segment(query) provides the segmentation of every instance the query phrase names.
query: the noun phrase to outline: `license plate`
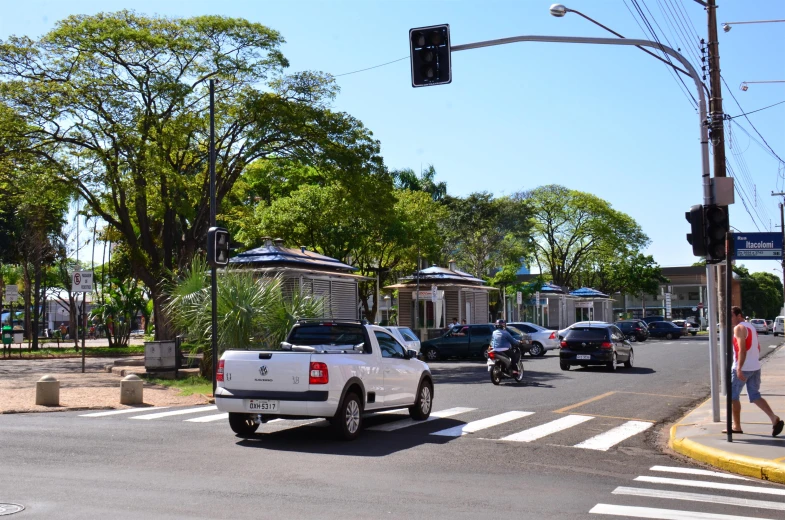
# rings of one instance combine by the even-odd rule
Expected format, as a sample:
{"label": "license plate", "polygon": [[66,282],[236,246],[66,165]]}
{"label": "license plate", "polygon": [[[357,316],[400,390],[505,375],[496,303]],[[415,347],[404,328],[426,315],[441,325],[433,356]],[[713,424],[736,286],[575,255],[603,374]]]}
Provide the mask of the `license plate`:
{"label": "license plate", "polygon": [[590,360],[592,356],[588,355],[577,355],[576,358],[578,360]]}
{"label": "license plate", "polygon": [[267,400],[255,400],[251,399],[253,400],[249,400],[248,409],[250,410],[266,412],[275,412],[279,411],[279,401]]}

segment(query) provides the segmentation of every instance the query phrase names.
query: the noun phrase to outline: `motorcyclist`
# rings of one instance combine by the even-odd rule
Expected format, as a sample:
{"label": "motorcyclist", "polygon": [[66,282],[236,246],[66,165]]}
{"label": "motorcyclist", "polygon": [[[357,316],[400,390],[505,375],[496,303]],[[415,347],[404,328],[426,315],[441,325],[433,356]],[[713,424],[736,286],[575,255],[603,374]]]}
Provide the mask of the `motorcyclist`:
{"label": "motorcyclist", "polygon": [[506,352],[514,345],[521,346],[521,342],[517,341],[506,329],[506,322],[502,319],[498,319],[495,323],[495,329],[492,335],[491,346],[493,351],[509,355],[512,361],[512,375],[518,376],[518,365],[521,355],[520,349],[514,349],[510,352]]}

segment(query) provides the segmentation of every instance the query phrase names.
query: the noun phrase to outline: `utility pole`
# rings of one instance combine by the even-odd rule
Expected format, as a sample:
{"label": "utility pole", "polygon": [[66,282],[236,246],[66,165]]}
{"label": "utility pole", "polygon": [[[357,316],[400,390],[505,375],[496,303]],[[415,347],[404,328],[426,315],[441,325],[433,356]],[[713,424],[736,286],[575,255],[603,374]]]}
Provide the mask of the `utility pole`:
{"label": "utility pole", "polygon": [[[783,271],[783,280],[785,285],[785,203],[781,202],[779,204],[781,216],[781,222],[780,226],[783,239],[783,255],[781,259],[781,264]],[[772,192],[772,196],[785,196],[785,192],[780,192],[776,193]],[[784,315],[782,314],[785,313],[785,300],[783,303],[783,308],[781,311],[780,315]]]}

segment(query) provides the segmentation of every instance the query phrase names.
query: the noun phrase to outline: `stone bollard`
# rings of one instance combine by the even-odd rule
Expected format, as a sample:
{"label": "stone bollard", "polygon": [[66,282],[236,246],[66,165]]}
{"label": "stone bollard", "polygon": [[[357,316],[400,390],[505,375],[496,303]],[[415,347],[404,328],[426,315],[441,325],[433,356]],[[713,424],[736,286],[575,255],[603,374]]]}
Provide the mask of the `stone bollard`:
{"label": "stone bollard", "polygon": [[36,384],[36,394],[35,405],[52,406],[59,406],[59,397],[60,383],[53,375],[44,375]]}
{"label": "stone bollard", "polygon": [[132,405],[135,404],[143,404],[143,380],[134,374],[126,376],[121,380],[120,404]]}

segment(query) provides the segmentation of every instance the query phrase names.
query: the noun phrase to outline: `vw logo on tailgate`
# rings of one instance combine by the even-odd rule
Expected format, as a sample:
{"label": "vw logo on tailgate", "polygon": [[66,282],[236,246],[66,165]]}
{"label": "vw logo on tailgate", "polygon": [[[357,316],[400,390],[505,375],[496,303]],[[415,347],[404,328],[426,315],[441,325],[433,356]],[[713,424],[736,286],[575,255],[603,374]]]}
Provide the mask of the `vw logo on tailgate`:
{"label": "vw logo on tailgate", "polygon": [[267,375],[268,371],[267,367],[263,365],[259,368],[259,372],[261,376],[263,376]]}

